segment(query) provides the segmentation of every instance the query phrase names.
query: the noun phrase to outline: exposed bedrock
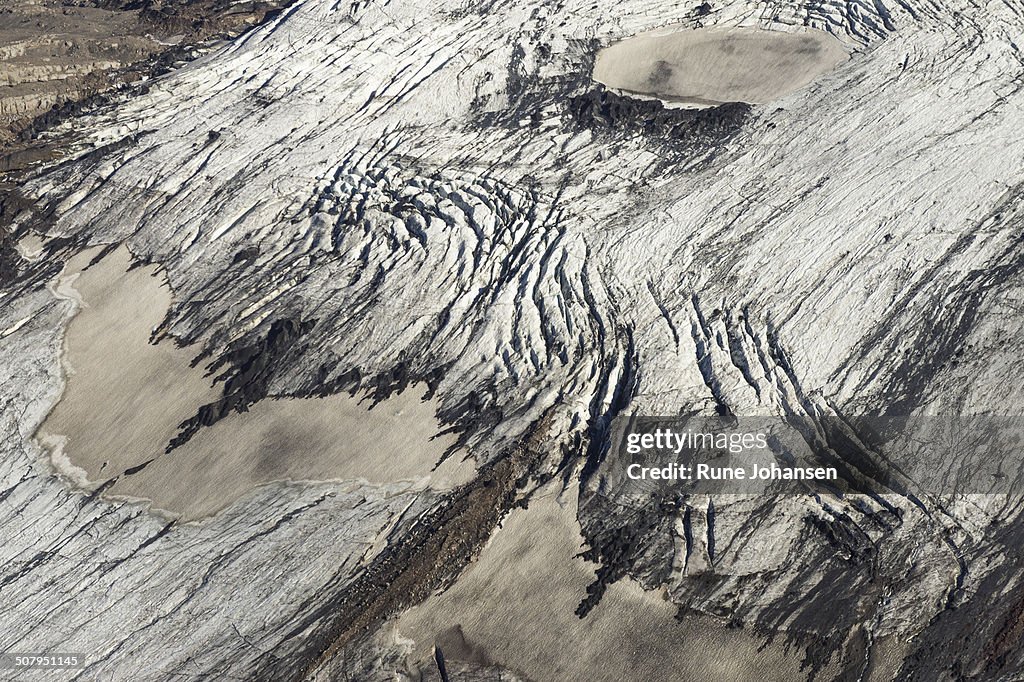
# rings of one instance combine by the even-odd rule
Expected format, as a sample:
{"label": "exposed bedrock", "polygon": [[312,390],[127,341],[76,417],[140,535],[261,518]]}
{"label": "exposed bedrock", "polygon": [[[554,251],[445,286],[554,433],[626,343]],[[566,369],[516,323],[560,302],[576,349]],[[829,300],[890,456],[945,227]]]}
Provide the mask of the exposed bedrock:
{"label": "exposed bedrock", "polygon": [[[806,670],[911,677],[1011,678],[1020,674],[1020,501],[992,498],[878,496],[640,500],[608,489],[596,496],[611,418],[623,414],[677,414],[689,410],[786,416],[815,432],[825,418],[909,412],[1014,414],[1024,402],[1015,371],[1022,349],[1019,316],[1024,138],[1020,137],[1022,7],[963,3],[738,3],[697,7],[625,1],[600,12],[588,4],[337,3],[306,0],[224,48],[160,80],[132,100],[73,122],[85,135],[68,159],[35,173],[20,189],[34,210],[16,210],[4,243],[42,232],[45,258],[32,261],[5,248],[0,353],[11,377],[3,383],[4,552],[0,650],[82,650],[92,661],[77,679],[163,679],[172,674],[285,679],[365,665],[367,679],[401,667],[402,646],[373,638],[386,619],[455,580],[505,514],[543,480],[581,478],[578,519],[597,575],[578,607],[583,618],[618,579],[665,591],[672,603],[773,638],[773,646],[810,645]],[[346,482],[264,486],[201,524],[166,524],[139,506],[74,492],[48,472],[32,435],[61,393],[59,345],[74,303],[55,299],[47,286],[68,256],[89,245],[124,243],[139,262],[161,264],[175,298],[153,342],[181,344],[218,378],[219,399],[199,405],[170,448],[267,397],[305,398],[366,389],[378,398],[425,382],[444,422],[481,465],[477,480],[447,494]],[[805,87],[766,106],[728,105],[694,113],[608,93],[589,80],[596,50],[616,39],[669,24],[815,28],[832,33],[853,56]],[[882,667],[875,648],[898,641],[901,659]]]}

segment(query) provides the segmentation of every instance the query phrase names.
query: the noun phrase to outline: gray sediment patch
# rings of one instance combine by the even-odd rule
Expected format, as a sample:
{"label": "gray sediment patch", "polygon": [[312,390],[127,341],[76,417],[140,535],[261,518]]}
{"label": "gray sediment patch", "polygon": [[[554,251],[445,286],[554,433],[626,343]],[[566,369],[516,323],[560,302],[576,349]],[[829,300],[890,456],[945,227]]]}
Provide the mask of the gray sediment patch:
{"label": "gray sediment patch", "polygon": [[64,394],[39,430],[39,441],[52,447],[58,437],[63,437],[63,456],[79,470],[75,479],[100,482],[113,478],[161,453],[183,419],[198,405],[215,398],[218,392],[201,370],[188,371],[193,352],[175,347],[173,343],[149,344],[149,338],[172,302],[171,292],[155,266],[129,270],[130,253],[122,246],[87,268],[101,250],[92,249],[72,258],[52,288],[57,297],[76,301],[81,307],[66,329],[63,361],[66,383]]}
{"label": "gray sediment patch", "polygon": [[473,563],[450,588],[398,617],[393,635],[399,643],[411,641],[410,669],[430,669],[436,645],[448,660],[502,666],[536,682],[563,680],[644,680],[668,682],[678,680],[788,681],[807,677],[801,670],[802,652],[781,644],[769,644],[754,632],[730,629],[711,617],[693,614],[677,621],[677,608],[659,592],[645,591],[638,583],[627,579],[611,584],[598,606],[582,620],[574,613],[594,575],[595,566],[579,557],[584,545],[576,517],[577,497],[575,488],[557,496],[557,487],[533,499],[528,508],[512,511]]}
{"label": "gray sediment patch", "polygon": [[691,30],[674,26],[639,34],[608,46],[597,54],[592,78],[608,87],[630,93],[651,96],[692,107],[706,107],[731,102],[763,104],[802,88],[819,76],[833,69],[848,58],[847,50],[839,40],[825,32],[809,29],[791,33],[750,28],[714,28]]}
{"label": "gray sediment patch", "polygon": [[255,486],[280,480],[363,480],[373,483],[409,482],[412,486],[448,489],[471,480],[476,468],[457,453],[435,468],[447,448],[455,442],[454,436],[433,437],[440,431],[434,415],[435,404],[421,400],[424,387],[414,387],[369,409],[370,403],[344,394],[324,398],[263,400],[244,413],[234,413],[196,435],[191,441],[160,458],[135,475],[122,477],[109,493],[148,499],[158,508],[171,510],[187,518],[200,518],[214,513]]}
{"label": "gray sediment patch", "polygon": [[283,480],[364,480],[375,484],[408,481],[410,485],[448,488],[471,479],[476,468],[457,453],[434,470],[455,436],[439,436],[434,404],[421,400],[424,389],[414,387],[369,409],[370,402],[343,394],[320,399],[269,399],[199,432],[190,442],[165,455],[165,449],[183,421],[221,393],[202,369],[189,367],[196,350],[176,347],[172,342],[150,343],[150,337],[172,303],[171,292],[156,265],[129,269],[130,253],[122,246],[86,268],[99,251],[94,249],[73,258],[52,288],[56,296],[77,301],[81,309],[69,323],[65,337],[65,393],[37,432],[38,441],[49,450],[53,466],[74,483],[88,489],[113,479],[106,496],[146,500],[169,515],[187,521],[211,515],[258,485]]}

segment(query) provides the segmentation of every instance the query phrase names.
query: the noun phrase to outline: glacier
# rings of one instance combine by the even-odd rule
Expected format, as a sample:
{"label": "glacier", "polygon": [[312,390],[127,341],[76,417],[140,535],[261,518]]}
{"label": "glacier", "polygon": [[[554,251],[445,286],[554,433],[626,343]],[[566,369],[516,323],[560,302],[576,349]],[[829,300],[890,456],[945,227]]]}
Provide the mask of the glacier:
{"label": "glacier", "polygon": [[[899,641],[899,679],[1013,679],[1023,673],[1024,584],[1018,552],[1024,531],[1020,500],[1007,497],[690,498],[668,505],[593,491],[613,417],[703,411],[783,416],[818,429],[823,419],[870,414],[1012,414],[1024,404],[1019,374],[1024,158],[1023,3],[872,1],[677,4],[663,1],[503,3],[303,0],[233,42],[149,84],[124,101],[81,115],[49,134],[70,136],[67,154],[22,178],[11,230],[45,234],[45,258],[18,261],[0,306],[3,479],[0,650],[81,650],[92,658],[69,679],[327,679],[358,667],[365,680],[402,675],[400,647],[379,635],[389,618],[455,581],[508,512],[551,481],[580,482],[578,521],[597,572],[579,607],[584,618],[612,583],[629,578],[676,605],[805,649],[808,676],[839,668],[854,679],[873,679],[878,642]],[[178,442],[261,399],[366,391],[377,401],[422,382],[481,469],[475,482],[450,493],[353,482],[282,483],[260,488],[201,524],[168,523],[139,504],[74,490],[50,470],[33,434],[62,393],[61,336],[76,306],[48,291],[64,260],[88,246],[120,244],[165,272],[175,300],[153,340],[185,346],[223,372],[223,395],[184,425]],[[806,87],[767,104],[684,110],[608,91],[590,79],[597,50],[623,37],[674,24],[828,31],[851,57]]]}

